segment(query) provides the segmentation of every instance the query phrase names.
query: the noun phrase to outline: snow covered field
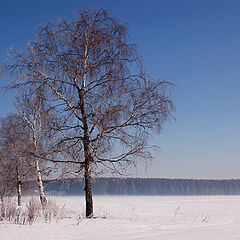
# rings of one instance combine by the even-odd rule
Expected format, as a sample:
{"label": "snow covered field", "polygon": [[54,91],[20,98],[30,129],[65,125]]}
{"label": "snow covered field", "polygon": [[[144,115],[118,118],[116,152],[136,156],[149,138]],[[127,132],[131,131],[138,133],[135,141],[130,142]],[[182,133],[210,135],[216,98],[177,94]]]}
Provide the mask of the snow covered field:
{"label": "snow covered field", "polygon": [[46,223],[41,219],[31,225],[23,225],[6,222],[0,222],[0,240],[76,240],[80,239],[113,240],[127,239],[182,240],[235,240],[240,239],[240,196],[170,196],[166,197],[160,196],[94,196],[94,206],[96,219],[84,219],[84,197],[51,197],[60,205],[66,204],[66,209],[71,217],[62,219],[52,219],[51,223]]}

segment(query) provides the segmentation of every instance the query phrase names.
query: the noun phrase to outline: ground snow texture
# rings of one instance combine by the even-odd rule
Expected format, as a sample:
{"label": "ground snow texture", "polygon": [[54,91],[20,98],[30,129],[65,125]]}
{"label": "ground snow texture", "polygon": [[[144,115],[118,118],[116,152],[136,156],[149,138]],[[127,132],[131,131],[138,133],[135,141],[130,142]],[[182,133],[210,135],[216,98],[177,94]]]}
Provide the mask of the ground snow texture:
{"label": "ground snow texture", "polygon": [[95,219],[85,219],[83,214],[84,208],[84,197],[51,197],[60,205],[65,203],[68,210],[72,213],[70,218],[58,219],[52,219],[51,223],[46,223],[40,219],[31,225],[23,225],[6,222],[0,222],[0,240],[79,240],[83,239],[106,240],[117,240],[132,239],[141,240],[145,239],[152,240],[231,240],[240,240],[240,196],[180,196],[170,196],[166,197],[160,196],[96,196],[94,199]]}

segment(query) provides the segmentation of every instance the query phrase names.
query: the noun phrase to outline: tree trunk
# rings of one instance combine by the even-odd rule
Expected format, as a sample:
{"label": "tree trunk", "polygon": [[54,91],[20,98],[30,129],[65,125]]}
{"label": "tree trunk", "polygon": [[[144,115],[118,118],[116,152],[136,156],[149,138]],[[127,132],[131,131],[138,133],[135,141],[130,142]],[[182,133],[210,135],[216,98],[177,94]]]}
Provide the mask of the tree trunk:
{"label": "tree trunk", "polygon": [[40,160],[36,159],[36,163],[37,179],[39,189],[40,199],[42,206],[45,207],[47,203],[47,199],[45,195],[43,182],[42,179],[41,171],[39,165],[39,161]]}
{"label": "tree trunk", "polygon": [[17,164],[16,168],[17,176],[17,187],[16,185],[17,189],[18,202],[18,206],[22,206],[22,183],[20,173],[20,171]]}
{"label": "tree trunk", "polygon": [[91,161],[89,159],[85,159],[85,192],[86,210],[86,217],[88,218],[92,218],[93,216],[93,207],[92,190],[92,185],[91,168]]}
{"label": "tree trunk", "polygon": [[[84,152],[85,163],[84,168],[85,186],[84,190],[85,190],[86,213],[86,217],[88,218],[92,218],[93,216],[93,207],[92,188],[92,178],[91,173],[92,169],[92,156],[90,150],[90,142],[89,131],[86,113],[85,114],[84,100],[82,91],[79,91],[80,108],[82,116],[83,127],[84,131],[84,136],[83,140]],[[83,80],[84,83],[86,75],[84,75]]]}
{"label": "tree trunk", "polygon": [[85,133],[84,147],[85,163],[84,168],[85,186],[84,190],[85,190],[86,211],[86,217],[88,218],[92,218],[93,216],[93,207],[92,188],[92,178],[91,174],[92,160],[90,151],[89,146],[89,137],[88,128],[85,129],[87,129]]}

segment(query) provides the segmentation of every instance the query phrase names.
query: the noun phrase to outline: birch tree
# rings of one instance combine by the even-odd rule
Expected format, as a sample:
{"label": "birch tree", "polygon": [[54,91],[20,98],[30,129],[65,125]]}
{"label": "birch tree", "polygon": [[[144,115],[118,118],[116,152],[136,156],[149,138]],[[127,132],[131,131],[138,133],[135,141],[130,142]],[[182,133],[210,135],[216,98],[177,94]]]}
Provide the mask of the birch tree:
{"label": "birch tree", "polygon": [[17,194],[18,202],[18,206],[22,206],[22,192],[23,182],[27,177],[31,175],[32,171],[32,164],[31,159],[26,153],[26,149],[30,147],[29,141],[29,133],[26,128],[19,115],[15,114],[11,114],[5,118],[1,119],[0,130],[0,150],[2,154],[1,159],[1,168],[2,172],[3,182],[7,185],[3,187],[5,191],[11,192],[14,183]]}
{"label": "birch tree", "polygon": [[46,165],[44,161],[40,161],[43,160],[39,158],[43,150],[44,145],[46,141],[46,137],[44,135],[47,128],[49,117],[48,111],[46,110],[44,94],[44,90],[42,88],[31,85],[25,91],[20,91],[16,99],[16,106],[20,116],[21,116],[22,120],[28,129],[30,133],[30,137],[29,141],[31,142],[31,148],[27,150],[28,154],[35,160],[33,160],[35,167],[35,178],[37,182],[39,190],[40,200],[43,207],[47,204],[47,200],[44,189],[43,178],[44,166]]}
{"label": "birch tree", "polygon": [[102,9],[93,10],[89,9],[83,9],[77,13],[76,19],[70,22],[63,19],[55,23],[48,23],[41,26],[37,31],[38,36],[35,41],[30,43],[26,51],[13,50],[10,54],[12,62],[2,67],[3,71],[10,73],[13,78],[13,85],[19,87],[26,87],[34,82],[40,86],[44,85],[50,92],[48,98],[52,106],[64,120],[59,128],[61,139],[54,146],[58,148],[64,143],[65,149],[75,157],[70,161],[79,165],[79,171],[84,171],[86,208],[86,217],[93,217],[92,176],[95,171],[106,169],[113,173],[123,174],[128,166],[135,166],[139,161],[153,158],[149,140],[152,135],[161,133],[164,123],[168,121],[174,108],[170,93],[172,85],[169,81],[151,79],[145,72],[140,58],[137,52],[136,45],[128,42],[126,25],[120,23],[117,19],[110,17],[106,11]]}
{"label": "birch tree", "polygon": [[4,197],[13,195],[15,192],[16,187],[15,181],[16,183],[16,177],[15,179],[16,174],[14,166],[10,160],[9,162],[8,153],[9,152],[4,146],[0,145],[0,199],[3,204]]}

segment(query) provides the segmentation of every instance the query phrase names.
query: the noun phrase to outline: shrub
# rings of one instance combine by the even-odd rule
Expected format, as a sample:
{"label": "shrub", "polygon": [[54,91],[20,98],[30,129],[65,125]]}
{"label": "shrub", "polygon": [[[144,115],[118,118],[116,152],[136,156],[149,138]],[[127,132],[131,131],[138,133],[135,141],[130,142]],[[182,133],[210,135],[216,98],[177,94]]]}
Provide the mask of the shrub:
{"label": "shrub", "polygon": [[35,219],[36,220],[40,215],[40,208],[41,210],[40,204],[36,199],[32,197],[26,205],[26,209],[27,213],[26,211],[27,220],[29,223],[31,225]]}
{"label": "shrub", "polygon": [[13,199],[9,197],[4,199],[3,200],[1,203],[0,212],[1,210],[0,217],[1,215],[1,220],[6,220],[10,221],[15,220],[17,213],[17,207],[16,200],[13,200]]}

